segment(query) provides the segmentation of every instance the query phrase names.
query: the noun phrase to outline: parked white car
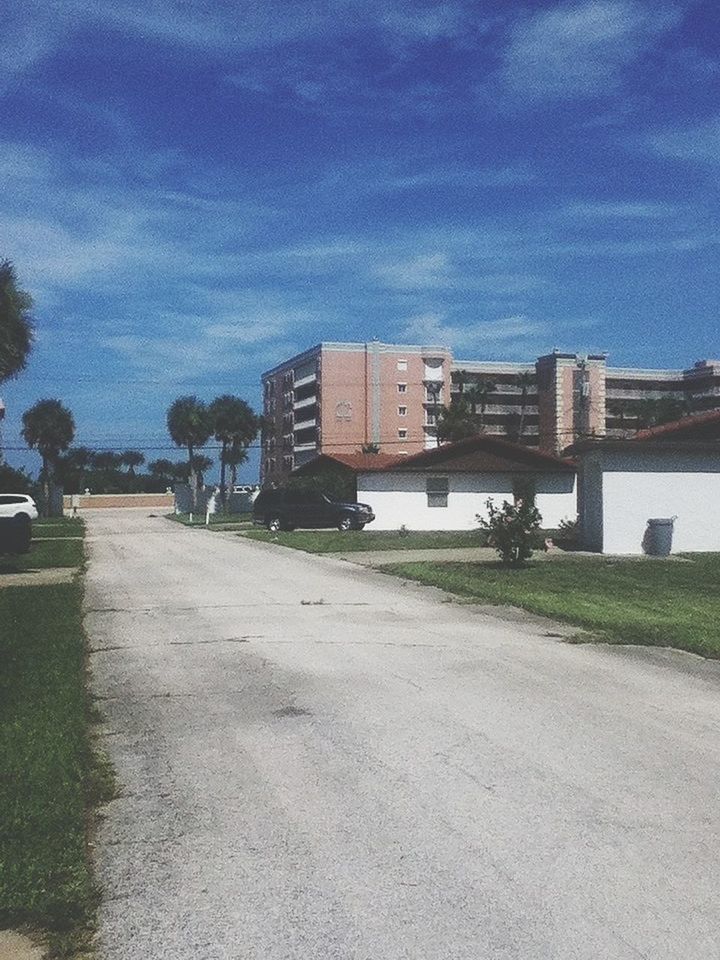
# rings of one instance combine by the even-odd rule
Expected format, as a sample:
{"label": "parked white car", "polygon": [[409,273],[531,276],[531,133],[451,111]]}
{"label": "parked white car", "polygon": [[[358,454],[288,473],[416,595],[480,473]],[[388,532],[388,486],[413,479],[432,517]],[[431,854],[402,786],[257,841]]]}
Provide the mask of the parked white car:
{"label": "parked white car", "polygon": [[24,515],[33,520],[38,519],[38,511],[35,502],[31,496],[19,494],[0,494],[0,518],[11,518]]}

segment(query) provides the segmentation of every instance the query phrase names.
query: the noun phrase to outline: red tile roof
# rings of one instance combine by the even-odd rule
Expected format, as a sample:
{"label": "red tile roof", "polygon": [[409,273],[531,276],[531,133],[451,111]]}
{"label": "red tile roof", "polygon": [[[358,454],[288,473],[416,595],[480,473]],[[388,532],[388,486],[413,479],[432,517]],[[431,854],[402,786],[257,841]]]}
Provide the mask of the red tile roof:
{"label": "red tile roof", "polygon": [[655,440],[683,440],[720,439],[720,410],[711,410],[692,415],[654,427],[639,431],[632,439],[636,441]]}
{"label": "red tile roof", "polygon": [[293,473],[299,475],[312,472],[315,467],[335,463],[351,469],[357,473],[407,471],[424,471],[441,470],[445,472],[574,472],[576,466],[572,460],[560,458],[527,446],[510,442],[491,435],[481,434],[456,442],[425,450],[413,455],[402,455],[355,453],[325,453],[296,468]]}
{"label": "red tile roof", "polygon": [[349,468],[357,472],[371,472],[383,470],[400,460],[408,459],[394,455],[379,453],[375,454],[363,453],[354,453],[350,454],[340,453],[324,453],[312,460],[296,468],[293,472],[298,474],[307,472],[311,466],[336,463]]}
{"label": "red tile roof", "polygon": [[466,439],[432,448],[413,455],[400,458],[387,469],[407,471],[440,469],[453,472],[503,472],[512,471],[535,472],[572,472],[576,469],[573,462],[533,448],[501,439],[491,435],[481,434]]}

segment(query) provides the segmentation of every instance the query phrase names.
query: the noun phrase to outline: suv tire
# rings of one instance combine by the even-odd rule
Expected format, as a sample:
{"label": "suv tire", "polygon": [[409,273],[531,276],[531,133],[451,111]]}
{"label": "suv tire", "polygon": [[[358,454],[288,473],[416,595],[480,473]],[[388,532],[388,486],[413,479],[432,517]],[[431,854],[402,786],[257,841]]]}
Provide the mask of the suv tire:
{"label": "suv tire", "polygon": [[282,530],[283,526],[281,519],[277,516],[272,516],[267,518],[265,524],[268,531],[273,532],[278,532]]}
{"label": "suv tire", "polygon": [[343,532],[351,530],[354,525],[353,517],[346,515],[340,517],[338,521],[337,528],[339,531]]}

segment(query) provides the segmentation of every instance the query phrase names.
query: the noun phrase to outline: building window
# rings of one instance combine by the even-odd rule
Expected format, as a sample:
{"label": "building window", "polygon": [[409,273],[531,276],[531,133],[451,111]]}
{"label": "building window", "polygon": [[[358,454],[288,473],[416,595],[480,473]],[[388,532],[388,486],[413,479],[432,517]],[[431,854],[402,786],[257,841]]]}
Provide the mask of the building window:
{"label": "building window", "polygon": [[398,383],[397,385],[397,389],[399,394],[405,394],[407,391],[407,384],[405,383]]}
{"label": "building window", "polygon": [[426,417],[425,421],[426,425],[431,426],[435,426],[437,423],[437,414],[433,411],[426,411]]}
{"label": "building window", "polygon": [[407,360],[403,359],[399,359],[397,362],[397,370],[400,371],[407,371]]}
{"label": "building window", "polygon": [[448,507],[449,481],[449,477],[426,477],[427,507]]}
{"label": "building window", "polygon": [[398,430],[398,438],[401,439],[406,439],[408,435],[408,430],[405,428],[403,428]]}
{"label": "building window", "polygon": [[398,406],[398,415],[401,416],[406,416],[407,414],[407,407],[405,406]]}

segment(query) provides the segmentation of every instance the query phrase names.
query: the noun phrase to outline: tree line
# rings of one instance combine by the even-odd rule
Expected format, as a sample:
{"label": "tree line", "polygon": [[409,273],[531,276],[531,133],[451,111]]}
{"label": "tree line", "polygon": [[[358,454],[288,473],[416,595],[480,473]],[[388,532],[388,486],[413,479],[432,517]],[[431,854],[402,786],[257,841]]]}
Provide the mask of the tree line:
{"label": "tree line", "polygon": [[231,486],[235,485],[238,467],[247,460],[249,446],[260,430],[260,419],[245,401],[233,395],[225,394],[206,404],[196,396],[183,396],[176,399],[167,410],[167,428],[173,443],[187,450],[187,462],[174,462],[168,459],[158,459],[149,463],[147,474],[135,472],[146,461],[142,451],[91,450],[84,446],[71,447],[75,436],[75,422],[72,412],[58,399],[42,399],[22,415],[22,435],[29,448],[37,450],[42,460],[40,479],[45,504],[50,503],[52,486],[62,486],[67,493],[81,493],[88,487],[93,493],[151,492],[164,489],[179,481],[189,482],[194,506],[205,474],[213,465],[213,460],[199,452],[213,437],[220,445],[220,489],[223,506],[227,503],[227,476],[229,472]]}
{"label": "tree line", "polygon": [[[195,395],[179,396],[167,410],[167,429],[173,442],[187,451],[187,460],[178,462],[162,458],[147,463],[143,451],[129,449],[125,451],[97,450],[74,445],[76,428],[73,412],[58,398],[43,398],[22,414],[22,436],[28,447],[37,451],[43,461],[39,479],[44,505],[49,505],[51,487],[61,486],[69,493],[83,492],[87,487],[93,492],[131,492],[162,490],[179,481],[189,482],[194,504],[197,499],[197,492],[214,461],[201,451],[212,437],[220,446],[220,484],[223,503],[227,502],[228,474],[231,486],[236,483],[238,467],[248,459],[248,448],[260,430],[261,419],[242,398],[225,393],[207,404]],[[10,261],[2,260],[0,264],[0,384],[19,375],[25,368],[35,340],[35,325],[32,315],[33,297],[19,287],[15,270]],[[33,481],[26,473],[7,464],[0,447],[0,491],[27,492]]]}

